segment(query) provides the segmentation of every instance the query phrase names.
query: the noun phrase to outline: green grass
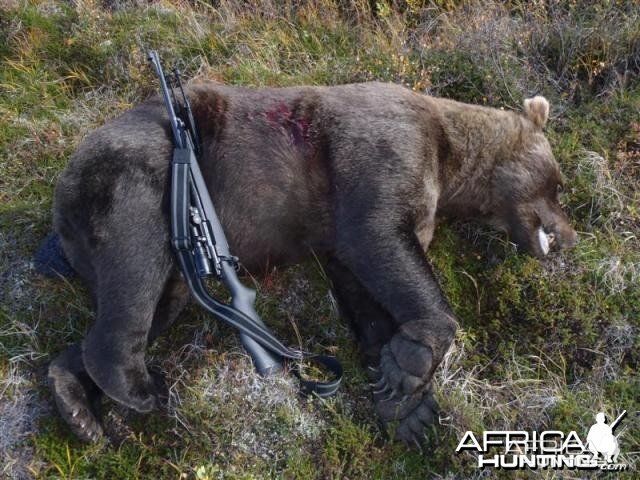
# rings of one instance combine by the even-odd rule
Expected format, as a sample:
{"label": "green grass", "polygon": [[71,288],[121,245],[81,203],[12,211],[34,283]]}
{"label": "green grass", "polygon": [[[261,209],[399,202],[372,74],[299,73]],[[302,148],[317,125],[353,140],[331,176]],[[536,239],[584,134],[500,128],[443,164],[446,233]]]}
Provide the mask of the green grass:
{"label": "green grass", "polygon": [[[546,2],[450,1],[378,3],[375,15],[365,1],[257,2],[78,2],[13,0],[0,7],[0,478],[83,478],[296,479],[479,478],[473,456],[453,453],[464,431],[492,429],[576,430],[584,436],[596,412],[629,411],[621,436],[622,455],[632,471],[610,478],[636,478],[640,440],[640,384],[638,372],[640,344],[640,17],[632,1],[566,1],[553,8]],[[547,133],[568,182],[563,202],[581,237],[576,249],[542,262],[517,253],[504,237],[477,225],[443,221],[428,254],[462,327],[437,376],[437,396],[442,408],[439,424],[429,431],[430,447],[421,455],[392,442],[377,423],[353,339],[333,309],[326,281],[316,262],[273,273],[257,282],[260,313],[286,343],[298,344],[295,326],[306,350],[332,349],[345,364],[345,384],[337,398],[326,401],[300,399],[290,378],[257,379],[233,332],[191,306],[171,332],[150,349],[149,359],[166,371],[172,397],[168,411],[142,416],[107,402],[104,421],[111,441],[91,446],[80,444],[57,416],[45,383],[47,361],[68,344],[81,339],[94,314],[80,282],[43,279],[34,274],[28,261],[51,226],[51,203],[54,181],[85,134],[155,91],[157,85],[143,54],[148,47],[158,49],[168,65],[181,58],[186,77],[242,85],[334,84],[371,80],[392,81],[424,93],[517,110],[524,98],[540,92],[552,101],[552,116]],[[490,478],[584,478],[598,473],[494,471]]]}

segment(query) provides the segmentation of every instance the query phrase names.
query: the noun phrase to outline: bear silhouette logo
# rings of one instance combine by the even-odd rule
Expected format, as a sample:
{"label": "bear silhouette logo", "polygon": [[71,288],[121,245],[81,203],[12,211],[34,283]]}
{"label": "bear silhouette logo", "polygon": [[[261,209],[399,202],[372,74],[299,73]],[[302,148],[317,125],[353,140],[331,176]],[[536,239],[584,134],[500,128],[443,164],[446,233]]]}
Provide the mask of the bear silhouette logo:
{"label": "bear silhouette logo", "polygon": [[616,463],[620,451],[618,443],[617,437],[613,435],[613,431],[626,413],[625,409],[611,425],[607,424],[604,412],[599,412],[596,416],[596,423],[590,427],[587,437],[587,448],[593,455],[596,460],[600,453],[607,463]]}

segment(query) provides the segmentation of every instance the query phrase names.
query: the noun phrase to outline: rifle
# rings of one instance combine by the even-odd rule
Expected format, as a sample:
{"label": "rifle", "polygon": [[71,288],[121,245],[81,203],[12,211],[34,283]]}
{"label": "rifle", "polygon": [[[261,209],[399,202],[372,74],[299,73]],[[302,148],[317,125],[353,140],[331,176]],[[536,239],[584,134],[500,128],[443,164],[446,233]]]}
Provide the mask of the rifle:
{"label": "rifle", "polygon": [[[342,376],[342,367],[335,357],[307,353],[286,347],[269,331],[255,310],[256,292],[242,284],[238,278],[239,259],[231,254],[223,229],[215,210],[199,166],[197,157],[201,151],[201,145],[188,97],[181,83],[179,70],[174,69],[171,76],[165,76],[158,53],[152,50],[148,52],[148,57],[158,77],[172,132],[174,147],[171,172],[171,231],[172,245],[182,272],[190,290],[197,302],[212,314],[240,330],[242,344],[251,357],[259,374],[265,376],[283,371],[285,360],[313,360],[334,374],[334,379],[327,382],[318,382],[302,378],[297,367],[293,366],[293,372],[300,380],[301,391],[307,394],[314,393],[322,397],[333,395],[339,386]],[[209,294],[204,279],[213,276],[222,282],[231,294],[232,300],[230,304],[222,303]]]}
{"label": "rifle", "polygon": [[623,411],[611,425],[610,426],[612,432],[613,430],[618,424],[626,414],[627,412],[628,411],[624,410]]}

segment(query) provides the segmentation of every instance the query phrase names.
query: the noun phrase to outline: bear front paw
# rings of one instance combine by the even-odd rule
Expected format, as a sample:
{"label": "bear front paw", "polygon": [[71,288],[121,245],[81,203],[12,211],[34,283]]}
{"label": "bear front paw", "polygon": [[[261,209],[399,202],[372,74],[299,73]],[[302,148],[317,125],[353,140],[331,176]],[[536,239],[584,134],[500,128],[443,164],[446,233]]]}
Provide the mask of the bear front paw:
{"label": "bear front paw", "polygon": [[371,369],[377,382],[373,385],[373,397],[377,414],[385,425],[396,424],[395,437],[409,446],[421,448],[424,438],[424,428],[433,422],[437,415],[437,405],[431,393],[431,381],[434,369],[434,355],[431,347],[411,339],[400,331],[392,337],[390,342],[383,346],[380,352],[380,361],[378,369]]}
{"label": "bear front paw", "polygon": [[380,353],[379,376],[373,387],[373,394],[387,400],[398,399],[405,399],[409,396],[428,388],[430,384],[433,368],[433,353],[431,347],[417,342],[408,338],[401,333],[397,333],[388,344],[383,346]]}
{"label": "bear front paw", "polygon": [[376,411],[387,429],[392,425],[395,425],[395,431],[394,438],[402,442],[410,448],[416,448],[421,452],[425,441],[425,428],[434,423],[438,415],[438,406],[430,390],[416,392],[407,398],[386,400],[374,394],[374,399]]}

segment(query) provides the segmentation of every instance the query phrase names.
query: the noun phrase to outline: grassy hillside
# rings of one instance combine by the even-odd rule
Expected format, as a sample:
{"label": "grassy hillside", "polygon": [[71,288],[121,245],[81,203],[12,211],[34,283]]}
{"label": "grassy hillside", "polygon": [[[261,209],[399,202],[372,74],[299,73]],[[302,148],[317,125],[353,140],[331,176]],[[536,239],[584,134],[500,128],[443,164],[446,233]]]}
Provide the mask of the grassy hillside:
{"label": "grassy hillside", "polygon": [[[570,471],[526,472],[478,471],[473,455],[453,453],[465,430],[501,429],[576,430],[583,438],[598,410],[614,416],[624,408],[630,413],[619,429],[623,461],[630,465],[629,473],[607,475],[613,478],[637,478],[640,465],[640,376],[640,10],[635,1],[427,1],[367,2],[360,0],[266,1],[0,0],[0,478],[326,479],[447,478],[582,478],[599,474]],[[542,262],[517,253],[505,237],[473,224],[446,222],[439,226],[429,257],[461,323],[458,337],[437,376],[437,397],[443,409],[426,453],[413,452],[389,441],[375,419],[367,385],[348,328],[337,318],[322,271],[315,262],[257,280],[260,313],[287,343],[336,353],[345,363],[345,384],[337,398],[327,401],[301,399],[291,379],[257,379],[233,332],[193,307],[182,315],[181,323],[149,351],[150,361],[165,371],[172,389],[169,411],[141,416],[106,402],[104,415],[110,440],[90,447],[79,443],[57,416],[45,383],[47,362],[67,344],[80,340],[94,316],[81,282],[44,279],[34,274],[30,258],[50,228],[53,185],[74,149],[88,132],[153,93],[157,85],[143,54],[149,47],[158,49],[167,65],[182,58],[184,74],[194,81],[209,79],[240,85],[336,84],[372,80],[395,82],[425,93],[508,109],[519,109],[524,97],[543,93],[553,105],[548,135],[568,182],[563,202],[581,237],[577,248]]]}

